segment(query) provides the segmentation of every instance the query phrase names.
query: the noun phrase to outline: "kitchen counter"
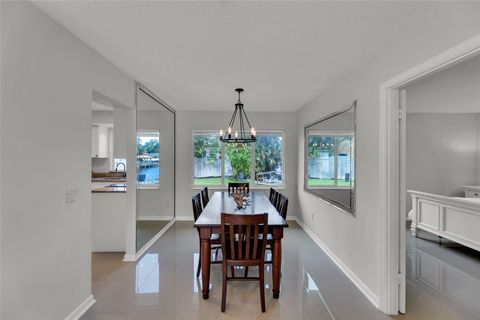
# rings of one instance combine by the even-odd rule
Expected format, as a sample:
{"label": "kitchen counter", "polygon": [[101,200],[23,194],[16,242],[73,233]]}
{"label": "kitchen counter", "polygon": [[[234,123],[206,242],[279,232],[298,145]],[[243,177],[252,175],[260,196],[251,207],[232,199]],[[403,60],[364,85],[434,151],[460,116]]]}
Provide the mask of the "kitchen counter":
{"label": "kitchen counter", "polygon": [[126,178],[121,179],[117,178],[109,178],[105,177],[107,178],[92,178],[91,182],[109,182],[122,183],[126,183]]}
{"label": "kitchen counter", "polygon": [[92,187],[92,193],[126,193],[126,186],[99,186],[97,187]]}

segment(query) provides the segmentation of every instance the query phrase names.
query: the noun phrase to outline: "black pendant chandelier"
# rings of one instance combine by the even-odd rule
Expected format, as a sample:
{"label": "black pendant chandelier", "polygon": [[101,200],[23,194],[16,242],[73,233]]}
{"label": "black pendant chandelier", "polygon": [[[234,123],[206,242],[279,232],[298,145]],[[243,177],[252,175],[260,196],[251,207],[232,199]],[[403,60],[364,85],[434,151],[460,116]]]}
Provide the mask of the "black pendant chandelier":
{"label": "black pendant chandelier", "polygon": [[[256,130],[252,127],[244,110],[244,106],[241,102],[240,98],[240,94],[244,91],[241,87],[234,90],[238,93],[238,101],[235,105],[235,110],[229,123],[227,130],[224,132],[222,128],[220,131],[220,141],[227,143],[252,143],[256,142]],[[237,126],[236,124],[237,116],[238,117]],[[248,128],[244,127],[247,123]]]}

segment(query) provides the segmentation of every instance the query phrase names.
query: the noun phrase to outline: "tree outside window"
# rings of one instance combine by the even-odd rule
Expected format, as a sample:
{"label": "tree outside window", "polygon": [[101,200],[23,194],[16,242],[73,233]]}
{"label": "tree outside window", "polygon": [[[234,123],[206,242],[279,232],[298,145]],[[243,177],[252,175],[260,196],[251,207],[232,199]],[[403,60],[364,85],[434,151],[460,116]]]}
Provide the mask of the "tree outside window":
{"label": "tree outside window", "polygon": [[194,155],[193,174],[193,186],[226,186],[230,182],[253,182],[258,185],[277,186],[283,185],[283,133],[279,132],[265,133],[257,133],[257,142],[253,144],[224,144],[220,142],[219,135],[215,133],[196,132],[193,137],[193,151]]}

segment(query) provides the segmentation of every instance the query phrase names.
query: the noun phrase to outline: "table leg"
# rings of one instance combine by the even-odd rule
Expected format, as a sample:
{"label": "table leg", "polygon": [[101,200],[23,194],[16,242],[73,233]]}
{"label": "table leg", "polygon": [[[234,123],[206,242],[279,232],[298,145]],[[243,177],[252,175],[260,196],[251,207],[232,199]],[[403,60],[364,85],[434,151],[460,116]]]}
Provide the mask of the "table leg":
{"label": "table leg", "polygon": [[272,266],[273,276],[272,274],[273,282],[273,297],[276,299],[279,299],[280,287],[281,269],[282,253],[281,236],[276,236],[274,231],[274,237],[272,251]]}
{"label": "table leg", "polygon": [[[211,253],[210,246],[211,248],[210,239],[210,232],[205,232],[201,232],[201,252],[202,260],[201,258],[202,280],[202,289],[203,299],[209,299],[210,269]],[[207,234],[208,233],[208,237]]]}

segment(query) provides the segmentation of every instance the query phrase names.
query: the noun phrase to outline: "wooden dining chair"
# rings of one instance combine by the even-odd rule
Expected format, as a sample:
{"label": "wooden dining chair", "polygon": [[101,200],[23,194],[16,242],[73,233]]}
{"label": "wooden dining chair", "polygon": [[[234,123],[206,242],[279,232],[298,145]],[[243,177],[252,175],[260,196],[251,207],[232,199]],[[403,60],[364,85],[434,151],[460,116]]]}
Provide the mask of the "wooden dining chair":
{"label": "wooden dining chair", "polygon": [[228,190],[229,194],[235,193],[236,192],[245,193],[249,193],[249,183],[228,183]]}
{"label": "wooden dining chair", "polygon": [[282,194],[279,194],[279,198],[278,203],[276,208],[277,210],[283,218],[284,219],[286,219],[287,215],[288,207],[288,198]]}
{"label": "wooden dining chair", "polygon": [[270,192],[269,199],[271,203],[274,207],[277,207],[278,205],[279,197],[280,193],[276,190],[272,188],[270,188]]}
{"label": "wooden dining chair", "polygon": [[[282,217],[284,219],[286,219],[287,215],[288,207],[288,198],[282,194],[278,192],[277,193],[277,204],[276,208],[279,213]],[[266,250],[272,252],[273,238],[271,234],[267,234],[267,243]],[[266,263],[264,264],[271,264],[273,260],[268,260],[264,262]],[[245,275],[249,274],[248,273],[248,269],[245,270]]]}
{"label": "wooden dining chair", "polygon": [[205,188],[201,190],[201,195],[203,208],[205,208],[209,201],[209,196],[208,187],[205,187]]}
{"label": "wooden dining chair", "polygon": [[269,196],[269,201],[273,204],[275,196],[277,192],[276,190],[271,187],[270,189]]}
{"label": "wooden dining chair", "polygon": [[[268,213],[244,215],[221,213],[221,238],[222,254],[223,258],[222,263],[222,296],[221,311],[225,313],[226,301],[227,281],[237,280],[238,281],[246,281],[255,280],[259,282],[261,309],[265,313],[265,296],[264,273],[264,261],[266,245],[268,217]],[[250,267],[254,266],[258,266],[259,270],[259,277],[235,277],[234,273],[229,277],[227,273],[229,265],[232,269],[236,266]]]}
{"label": "wooden dining chair", "polygon": [[[203,211],[201,203],[201,197],[200,193],[199,193],[192,197],[193,216],[195,221],[198,219],[202,211]],[[221,247],[220,234],[212,234],[210,240],[210,249],[215,251],[215,258],[219,257],[218,256],[218,252]],[[201,245],[200,232],[198,228],[197,228],[199,239],[199,257],[198,261],[196,277],[199,277],[201,268],[202,254]],[[221,263],[221,261],[215,260],[210,263],[217,264]]]}

